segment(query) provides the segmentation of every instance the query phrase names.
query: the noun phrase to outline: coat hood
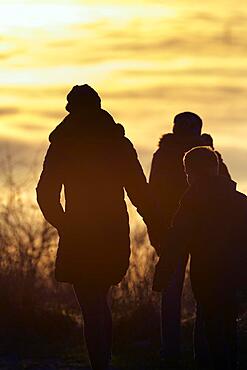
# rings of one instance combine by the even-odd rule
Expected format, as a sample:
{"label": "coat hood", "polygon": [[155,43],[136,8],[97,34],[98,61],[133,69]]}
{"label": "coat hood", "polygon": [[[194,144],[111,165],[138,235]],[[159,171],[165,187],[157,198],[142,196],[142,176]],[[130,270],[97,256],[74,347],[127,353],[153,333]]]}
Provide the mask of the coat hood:
{"label": "coat hood", "polygon": [[58,140],[71,139],[80,137],[84,137],[111,138],[122,138],[125,136],[125,132],[124,127],[120,124],[115,123],[113,117],[106,111],[102,109],[91,111],[86,111],[79,115],[75,115],[71,114],[67,115],[61,123],[53,130],[49,136],[49,140],[51,143]]}
{"label": "coat hood", "polygon": [[183,136],[172,133],[167,133],[162,136],[160,140],[158,145],[161,150],[177,151],[179,149],[183,151],[185,151],[189,150],[194,147],[202,145],[201,139],[201,135],[197,135]]}
{"label": "coat hood", "polygon": [[213,148],[213,141],[211,136],[207,134],[197,135],[180,135],[172,133],[167,133],[162,136],[160,140],[158,145],[161,150],[177,151],[178,149],[185,152],[196,146],[208,146]]}

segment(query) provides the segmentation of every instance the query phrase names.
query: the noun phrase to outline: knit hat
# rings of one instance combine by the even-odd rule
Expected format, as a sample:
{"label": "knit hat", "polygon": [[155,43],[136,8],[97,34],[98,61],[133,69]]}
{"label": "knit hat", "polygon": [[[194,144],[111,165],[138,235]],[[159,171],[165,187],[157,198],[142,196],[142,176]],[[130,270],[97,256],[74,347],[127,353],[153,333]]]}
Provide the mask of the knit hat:
{"label": "knit hat", "polygon": [[86,109],[93,109],[97,108],[100,109],[101,107],[101,100],[98,94],[93,88],[86,84],[82,85],[78,85],[74,86],[67,96],[67,99],[68,103],[66,106],[66,110],[71,113],[71,112],[80,111]]}
{"label": "knit hat", "polygon": [[203,124],[202,120],[197,114],[190,112],[184,112],[177,114],[174,119],[174,122],[173,131],[175,134],[184,135],[199,135],[201,134],[202,124]]}

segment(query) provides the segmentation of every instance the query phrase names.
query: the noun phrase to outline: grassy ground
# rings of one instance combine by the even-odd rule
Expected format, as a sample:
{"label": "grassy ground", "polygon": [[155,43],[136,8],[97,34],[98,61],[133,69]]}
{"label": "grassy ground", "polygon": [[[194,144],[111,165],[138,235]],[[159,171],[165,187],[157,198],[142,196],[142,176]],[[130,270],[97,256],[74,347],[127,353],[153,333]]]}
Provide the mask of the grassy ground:
{"label": "grassy ground", "polygon": [[[76,324],[74,320],[67,316],[59,317],[48,313],[45,317],[37,316],[21,327],[19,327],[19,333],[13,325],[12,329],[12,333],[2,331],[1,344],[0,369],[12,370],[17,369],[41,370],[58,369],[66,369],[70,370],[81,369],[88,370],[89,368],[85,346],[83,344],[81,327]],[[145,307],[125,319],[119,320],[114,324],[114,339],[113,356],[112,361],[114,368],[122,370],[160,370],[159,347],[159,322],[158,317],[149,307]],[[193,325],[192,321],[187,321],[183,326],[182,336],[183,350],[183,368],[188,370],[193,369],[192,348],[192,329]],[[240,370],[247,370],[247,327],[241,322],[240,339]]]}

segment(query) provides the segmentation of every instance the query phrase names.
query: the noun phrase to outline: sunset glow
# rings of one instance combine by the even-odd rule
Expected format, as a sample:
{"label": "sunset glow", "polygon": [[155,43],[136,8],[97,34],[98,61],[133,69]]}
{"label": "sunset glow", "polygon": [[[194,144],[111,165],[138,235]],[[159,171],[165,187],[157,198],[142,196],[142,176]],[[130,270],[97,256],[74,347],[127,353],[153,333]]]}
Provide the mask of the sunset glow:
{"label": "sunset glow", "polygon": [[187,110],[193,111],[201,115],[204,121],[204,131],[213,135],[216,147],[222,154],[241,190],[247,191],[246,141],[247,129],[246,123],[247,109],[246,105],[247,91],[247,16],[246,3],[239,1],[237,8],[232,0],[208,1],[204,4],[192,0],[152,1],[71,1],[8,1],[0,0],[0,57],[1,61],[0,80],[1,115],[0,136],[2,147],[9,146],[16,156],[16,149],[24,155],[29,147],[25,160],[30,160],[31,148],[40,148],[40,159],[48,145],[47,136],[65,115],[66,94],[74,84],[90,83],[101,95],[103,105],[114,117],[116,121],[124,124],[126,132],[137,148],[142,163],[148,175],[152,154],[162,133],[171,129],[172,119],[176,113]]}

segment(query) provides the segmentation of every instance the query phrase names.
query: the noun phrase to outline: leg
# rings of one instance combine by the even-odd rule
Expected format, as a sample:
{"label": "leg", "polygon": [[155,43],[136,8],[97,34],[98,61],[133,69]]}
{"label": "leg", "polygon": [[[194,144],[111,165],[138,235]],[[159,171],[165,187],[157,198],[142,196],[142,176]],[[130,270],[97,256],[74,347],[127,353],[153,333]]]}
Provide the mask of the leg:
{"label": "leg", "polygon": [[161,330],[162,350],[162,354],[165,358],[178,359],[180,356],[180,342],[181,320],[181,299],[183,287],[185,273],[188,257],[181,261],[173,277],[169,287],[164,294],[162,292],[161,313]]}
{"label": "leg", "polygon": [[205,323],[203,315],[201,308],[199,304],[197,304],[196,313],[196,318],[195,322],[193,335],[194,353],[194,357],[196,365],[198,369],[204,369],[209,367],[210,361],[210,357],[208,344],[205,331]]}
{"label": "leg", "polygon": [[84,334],[91,364],[93,370],[107,370],[111,355],[112,331],[112,318],[110,309],[108,305],[107,298],[109,288],[98,290],[89,291],[81,288],[79,285],[75,285],[74,290],[81,308],[84,320]]}
{"label": "leg", "polygon": [[235,303],[231,300],[226,300],[222,306],[222,304],[215,306],[213,311],[212,308],[204,310],[205,316],[205,328],[211,354],[213,365],[214,370],[235,370],[237,366],[237,346],[236,313]]}

